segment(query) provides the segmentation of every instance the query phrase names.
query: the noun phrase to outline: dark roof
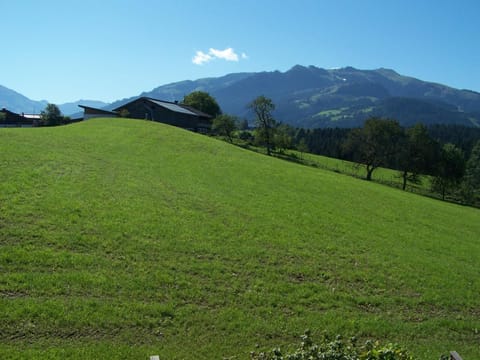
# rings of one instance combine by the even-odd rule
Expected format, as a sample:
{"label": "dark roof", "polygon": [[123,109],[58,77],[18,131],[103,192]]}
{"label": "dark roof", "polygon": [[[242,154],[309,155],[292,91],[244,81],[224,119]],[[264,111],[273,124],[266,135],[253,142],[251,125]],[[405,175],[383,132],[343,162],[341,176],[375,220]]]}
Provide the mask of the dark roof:
{"label": "dark roof", "polygon": [[182,113],[190,115],[197,115],[196,113],[190,110],[183,107],[179,104],[177,103],[168,102],[160,100],[155,99],[147,98],[147,100],[157,105],[168,109],[174,112]]}
{"label": "dark roof", "polygon": [[114,115],[119,115],[115,112],[91,107],[82,105],[77,105],[80,107],[84,109],[85,110],[87,110],[95,112],[99,114]]}
{"label": "dark roof", "polygon": [[9,110],[5,108],[1,108],[0,113],[6,114],[6,118],[2,121],[1,125],[27,125],[31,126],[34,122],[34,120],[40,120],[38,119],[33,119],[29,117],[26,117],[22,114],[18,114]]}
{"label": "dark roof", "polygon": [[184,104],[180,104],[182,107],[188,109],[193,112],[196,113],[197,116],[203,117],[212,118],[212,116],[194,108],[190,106]]}
{"label": "dark roof", "polygon": [[167,109],[174,112],[186,114],[201,117],[210,118],[213,117],[192,107],[176,102],[172,102],[146,97],[140,97],[128,103],[122,105],[112,110],[118,111],[130,103],[135,102],[139,100],[145,100],[152,103],[156,105]]}
{"label": "dark roof", "polygon": [[5,108],[2,108],[0,111],[0,112],[8,114],[15,116],[21,116],[20,114],[16,113],[13,112]]}

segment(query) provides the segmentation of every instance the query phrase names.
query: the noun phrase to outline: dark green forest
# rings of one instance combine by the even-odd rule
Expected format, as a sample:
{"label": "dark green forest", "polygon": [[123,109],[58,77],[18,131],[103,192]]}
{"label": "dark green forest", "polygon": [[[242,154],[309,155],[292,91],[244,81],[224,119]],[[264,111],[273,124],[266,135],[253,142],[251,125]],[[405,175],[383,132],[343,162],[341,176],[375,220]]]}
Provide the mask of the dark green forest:
{"label": "dark green forest", "polygon": [[[417,183],[420,175],[428,175],[433,177],[431,190],[441,195],[444,200],[448,195],[451,200],[476,206],[480,205],[479,191],[480,187],[480,179],[477,172],[480,167],[480,161],[478,153],[480,149],[480,128],[475,128],[459,125],[436,124],[427,126],[419,123],[410,127],[401,127],[396,121],[378,118],[371,118],[364,124],[368,124],[373,120],[379,125],[390,121],[395,129],[385,130],[379,130],[360,128],[348,129],[340,128],[302,129],[291,129],[292,137],[292,148],[304,147],[304,151],[316,154],[360,163],[367,167],[366,178],[371,179],[369,171],[373,165],[372,173],[379,166],[398,170],[404,179],[403,190],[408,182]],[[383,139],[385,144],[380,144]]]}

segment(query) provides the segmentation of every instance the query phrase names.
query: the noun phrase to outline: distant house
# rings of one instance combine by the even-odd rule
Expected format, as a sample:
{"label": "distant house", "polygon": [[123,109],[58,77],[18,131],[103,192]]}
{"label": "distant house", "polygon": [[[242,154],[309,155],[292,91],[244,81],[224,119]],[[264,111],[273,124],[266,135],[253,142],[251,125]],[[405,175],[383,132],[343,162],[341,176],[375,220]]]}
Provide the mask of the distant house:
{"label": "distant house", "polygon": [[141,97],[114,109],[114,111],[127,113],[129,118],[144,119],[159,122],[198,132],[208,132],[211,126],[211,116],[189,106],[184,105],[177,102],[169,102],[146,97]]}
{"label": "distant house", "polygon": [[5,108],[0,109],[0,127],[31,127],[38,124],[33,118],[24,114],[18,114],[8,110]]}
{"label": "distant house", "polygon": [[40,124],[41,120],[41,114],[26,114],[22,113],[22,115],[25,119],[30,120],[33,125],[33,126],[37,126]]}
{"label": "distant house", "polygon": [[83,120],[86,120],[94,118],[103,117],[118,117],[118,115],[116,112],[108,111],[103,109],[99,109],[87,106],[81,105],[77,105],[84,110]]}

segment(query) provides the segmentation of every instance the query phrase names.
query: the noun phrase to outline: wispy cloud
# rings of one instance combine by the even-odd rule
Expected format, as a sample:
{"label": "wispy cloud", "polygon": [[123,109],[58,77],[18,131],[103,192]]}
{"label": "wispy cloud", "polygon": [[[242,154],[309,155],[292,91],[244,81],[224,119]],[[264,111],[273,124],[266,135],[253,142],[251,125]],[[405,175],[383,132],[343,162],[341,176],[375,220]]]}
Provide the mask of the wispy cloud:
{"label": "wispy cloud", "polygon": [[202,51],[197,51],[195,55],[192,60],[193,64],[202,65],[211,61],[215,59],[222,59],[226,61],[231,61],[238,62],[240,58],[243,59],[247,59],[248,57],[244,52],[239,56],[234,50],[233,48],[227,48],[223,50],[216,49],[210,48],[207,54]]}

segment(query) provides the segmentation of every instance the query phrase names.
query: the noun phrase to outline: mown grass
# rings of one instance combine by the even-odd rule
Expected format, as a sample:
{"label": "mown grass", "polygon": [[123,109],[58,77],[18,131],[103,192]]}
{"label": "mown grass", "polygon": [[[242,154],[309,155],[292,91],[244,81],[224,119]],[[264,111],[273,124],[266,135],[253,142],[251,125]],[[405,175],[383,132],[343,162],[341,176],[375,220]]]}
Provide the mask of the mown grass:
{"label": "mown grass", "polygon": [[[300,153],[297,151],[291,150],[291,154],[301,162],[306,165],[313,166],[358,178],[365,179],[366,175],[366,169],[364,165],[344,160],[337,159],[324,156],[307,153]],[[379,183],[398,188],[402,188],[403,180],[400,172],[396,170],[380,167],[374,170],[372,178],[373,181]],[[431,190],[431,177],[423,175],[418,176],[419,183],[414,183],[408,182],[406,188],[407,192],[408,191],[430,196],[436,196]]]}
{"label": "mown grass", "polygon": [[454,349],[467,359],[478,358],[480,337],[480,211],[446,203],[317,168],[307,167],[254,153],[213,139],[156,123],[105,118],[58,128],[0,129],[0,353],[6,358],[107,358],[111,359],[144,358],[155,353],[164,359],[248,358],[249,350],[297,343],[297,337],[308,327],[316,336],[324,331],[399,343],[411,349],[418,359],[437,359],[441,353]]}
{"label": "mown grass", "polygon": [[[352,176],[361,179],[365,179],[366,175],[366,169],[365,165],[353,162],[315,154],[301,152],[297,150],[290,149],[288,150],[278,150],[272,154],[274,157],[308,166],[314,167],[335,172],[341,174]],[[387,168],[378,167],[374,170],[372,180],[373,182],[382,184],[397,188],[402,188],[403,184],[402,176],[400,171]],[[427,196],[440,198],[442,195],[433,193],[431,189],[431,177],[426,175],[419,175],[417,183],[408,182],[405,190]],[[254,151],[259,153],[266,154],[266,149],[236,141],[237,145]]]}

